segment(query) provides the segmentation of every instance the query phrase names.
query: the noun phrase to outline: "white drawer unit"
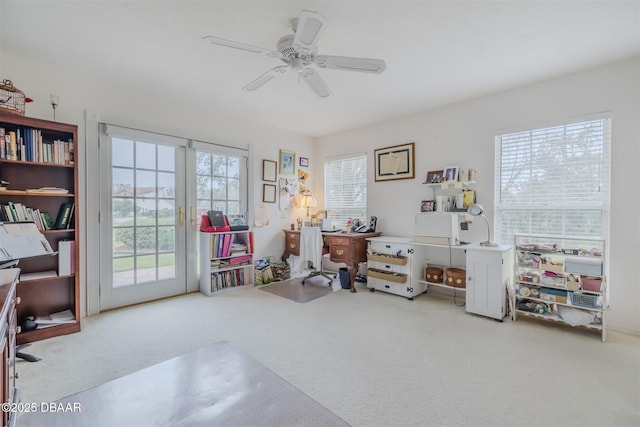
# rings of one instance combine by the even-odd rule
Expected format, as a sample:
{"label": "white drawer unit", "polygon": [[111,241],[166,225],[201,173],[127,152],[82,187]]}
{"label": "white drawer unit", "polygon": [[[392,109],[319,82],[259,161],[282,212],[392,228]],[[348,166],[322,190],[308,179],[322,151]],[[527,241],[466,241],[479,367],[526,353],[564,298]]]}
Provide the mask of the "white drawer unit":
{"label": "white drawer unit", "polygon": [[412,246],[406,238],[382,236],[368,239],[367,270],[367,286],[372,292],[378,290],[402,296],[412,300],[416,296],[426,291],[426,285],[419,284],[415,287],[411,279]]}

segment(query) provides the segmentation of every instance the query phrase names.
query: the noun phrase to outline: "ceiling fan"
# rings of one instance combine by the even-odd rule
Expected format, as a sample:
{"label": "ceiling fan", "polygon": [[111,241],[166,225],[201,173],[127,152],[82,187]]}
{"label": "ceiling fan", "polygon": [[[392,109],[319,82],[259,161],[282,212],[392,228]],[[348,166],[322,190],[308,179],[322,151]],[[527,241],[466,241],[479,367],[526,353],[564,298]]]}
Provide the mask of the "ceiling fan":
{"label": "ceiling fan", "polygon": [[279,75],[283,74],[291,68],[298,71],[298,75],[319,97],[328,97],[331,93],[325,82],[311,65],[315,65],[320,68],[364,72],[380,74],[387,68],[384,60],[377,59],[324,55],[317,55],[317,42],[327,24],[327,19],[318,13],[310,11],[303,11],[299,19],[292,19],[291,24],[294,34],[285,35],[278,40],[276,51],[213,36],[202,37],[213,44],[266,55],[279,59],[285,63],[269,70],[245,86],[243,90],[252,91],[256,90]]}

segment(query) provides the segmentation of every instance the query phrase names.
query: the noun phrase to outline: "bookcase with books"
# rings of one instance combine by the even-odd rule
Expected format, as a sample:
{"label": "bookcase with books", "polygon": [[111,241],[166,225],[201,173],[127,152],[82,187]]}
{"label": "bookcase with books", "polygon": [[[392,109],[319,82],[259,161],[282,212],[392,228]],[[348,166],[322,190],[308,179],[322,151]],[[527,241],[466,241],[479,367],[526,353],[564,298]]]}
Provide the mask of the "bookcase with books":
{"label": "bookcase with books", "polygon": [[200,291],[209,297],[214,293],[226,289],[253,285],[253,233],[249,231],[231,231],[218,233],[200,232]]}
{"label": "bookcase with books", "polygon": [[37,319],[49,319],[32,330],[22,330],[17,336],[17,343],[21,344],[80,331],[79,270],[79,256],[76,244],[79,240],[78,203],[78,174],[76,157],[78,140],[77,126],[45,120],[25,117],[14,113],[4,112],[0,109],[0,205],[0,221],[8,227],[8,223],[33,222],[53,250],[53,255],[19,259],[18,266],[21,270],[20,280],[17,287],[17,295],[22,301],[17,310],[19,324],[28,316],[33,316]]}

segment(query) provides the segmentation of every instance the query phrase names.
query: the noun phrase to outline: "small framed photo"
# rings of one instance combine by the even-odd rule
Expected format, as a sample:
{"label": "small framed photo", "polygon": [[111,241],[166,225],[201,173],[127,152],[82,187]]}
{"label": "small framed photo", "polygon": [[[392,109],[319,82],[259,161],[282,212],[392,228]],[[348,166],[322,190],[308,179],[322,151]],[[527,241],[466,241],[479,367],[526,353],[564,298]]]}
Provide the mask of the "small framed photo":
{"label": "small framed photo", "polygon": [[268,203],[275,203],[276,201],[276,185],[268,184],[263,184],[263,202]]}
{"label": "small framed photo", "polygon": [[426,178],[425,183],[433,184],[442,182],[444,178],[444,170],[435,170],[433,171],[428,171],[427,174]]}
{"label": "small framed photo", "polygon": [[309,165],[309,159],[304,157],[300,157],[299,160],[299,166],[304,167],[308,167]]}
{"label": "small framed photo", "polygon": [[277,162],[269,160],[263,160],[263,178],[262,176],[263,181],[276,182],[277,178]]}
{"label": "small framed photo", "polygon": [[295,161],[296,153],[291,151],[280,149],[280,174],[285,175],[294,175],[296,166]]}
{"label": "small framed photo", "polygon": [[433,212],[435,207],[435,202],[432,200],[423,200],[421,203],[420,212]]}
{"label": "small framed photo", "polygon": [[444,170],[444,182],[454,182],[458,181],[458,175],[459,167],[457,166],[447,166]]}

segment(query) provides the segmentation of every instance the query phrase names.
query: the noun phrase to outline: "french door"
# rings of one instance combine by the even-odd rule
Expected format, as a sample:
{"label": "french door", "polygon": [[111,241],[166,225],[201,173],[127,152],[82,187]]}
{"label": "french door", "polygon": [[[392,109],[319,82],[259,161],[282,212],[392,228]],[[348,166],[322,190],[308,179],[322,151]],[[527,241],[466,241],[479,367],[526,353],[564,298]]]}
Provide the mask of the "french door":
{"label": "french door", "polygon": [[220,210],[228,214],[247,214],[247,150],[204,143],[109,125],[102,125],[100,136],[100,177],[102,192],[100,199],[100,309],[103,310],[181,294],[198,289],[198,232],[201,215],[210,210]]}
{"label": "french door", "polygon": [[187,251],[186,246],[187,227],[186,210],[186,140],[106,125],[100,139],[101,173],[102,188],[110,190],[101,197],[100,209],[101,249],[100,276],[101,280],[100,305],[102,310],[175,295],[186,292]]}

